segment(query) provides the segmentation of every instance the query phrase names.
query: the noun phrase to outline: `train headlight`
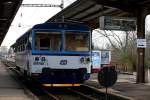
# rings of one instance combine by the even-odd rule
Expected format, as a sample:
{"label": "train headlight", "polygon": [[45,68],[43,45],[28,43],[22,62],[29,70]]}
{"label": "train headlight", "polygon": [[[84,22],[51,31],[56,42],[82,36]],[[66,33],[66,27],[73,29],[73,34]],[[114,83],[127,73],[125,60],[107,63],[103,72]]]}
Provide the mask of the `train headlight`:
{"label": "train headlight", "polygon": [[84,64],[88,64],[90,62],[90,58],[88,57],[81,57],[80,60],[80,62]]}
{"label": "train headlight", "polygon": [[88,56],[86,59],[87,64],[88,63],[90,62],[90,58]]}
{"label": "train headlight", "polygon": [[84,57],[81,57],[80,60],[81,63],[84,63]]}
{"label": "train headlight", "polygon": [[35,57],[35,61],[39,61],[39,57]]}
{"label": "train headlight", "polygon": [[41,57],[41,61],[43,62],[47,60],[46,59],[45,57]]}

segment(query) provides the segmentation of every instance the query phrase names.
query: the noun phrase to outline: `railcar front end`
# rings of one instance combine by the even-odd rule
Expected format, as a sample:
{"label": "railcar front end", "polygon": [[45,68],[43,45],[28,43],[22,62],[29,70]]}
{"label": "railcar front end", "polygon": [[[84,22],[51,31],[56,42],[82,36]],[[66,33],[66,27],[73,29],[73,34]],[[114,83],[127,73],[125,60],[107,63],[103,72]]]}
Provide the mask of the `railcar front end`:
{"label": "railcar front end", "polygon": [[[90,29],[86,26],[82,24],[81,25],[77,24],[51,23],[47,23],[43,24],[37,25],[32,28],[31,33],[29,36],[29,39],[30,43],[28,42],[26,47],[28,48],[24,57],[24,62],[27,62],[25,63],[23,68],[27,74],[39,81],[39,82],[45,86],[78,86],[90,77],[91,69],[91,40],[91,36]],[[19,57],[19,60],[23,58]],[[20,64],[20,66],[23,66],[23,65]]]}

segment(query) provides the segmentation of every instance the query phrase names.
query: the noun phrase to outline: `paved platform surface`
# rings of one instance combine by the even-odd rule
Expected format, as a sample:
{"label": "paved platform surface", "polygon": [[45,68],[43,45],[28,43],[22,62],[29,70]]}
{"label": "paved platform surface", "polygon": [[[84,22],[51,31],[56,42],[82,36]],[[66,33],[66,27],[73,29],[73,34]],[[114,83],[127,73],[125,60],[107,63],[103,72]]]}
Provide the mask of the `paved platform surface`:
{"label": "paved platform surface", "polygon": [[13,77],[11,77],[8,71],[2,62],[0,60],[0,100],[37,100],[33,97],[32,97],[30,93],[28,93],[28,90],[26,90],[18,83],[16,81]]}
{"label": "paved platform surface", "polygon": [[[119,78],[116,84],[111,88],[109,88],[109,93],[114,93],[112,94],[120,95],[125,97],[129,97],[132,100],[150,100],[150,87],[149,83],[145,84],[136,84],[135,81],[135,76],[133,75],[121,75],[123,74],[119,75]],[[100,86],[97,80],[97,75],[95,74],[93,74],[90,80],[87,81],[86,84],[99,88],[101,91],[105,91],[105,89]]]}

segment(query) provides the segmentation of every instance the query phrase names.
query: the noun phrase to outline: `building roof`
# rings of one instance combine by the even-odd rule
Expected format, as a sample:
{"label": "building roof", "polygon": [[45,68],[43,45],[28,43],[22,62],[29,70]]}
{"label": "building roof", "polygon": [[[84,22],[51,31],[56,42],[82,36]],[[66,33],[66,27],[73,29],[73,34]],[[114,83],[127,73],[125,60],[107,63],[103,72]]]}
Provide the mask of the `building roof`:
{"label": "building roof", "polygon": [[99,17],[102,16],[116,16],[120,17],[125,16],[133,16],[133,12],[134,12],[136,8],[141,7],[148,7],[148,5],[150,2],[150,0],[78,0],[72,4],[58,13],[47,21],[47,22],[56,21],[62,17],[62,15],[64,19],[71,20],[79,21],[87,23],[90,27],[94,29],[99,27]]}
{"label": "building roof", "polygon": [[0,46],[2,42],[11,24],[20,6],[22,2],[22,0],[0,0]]}

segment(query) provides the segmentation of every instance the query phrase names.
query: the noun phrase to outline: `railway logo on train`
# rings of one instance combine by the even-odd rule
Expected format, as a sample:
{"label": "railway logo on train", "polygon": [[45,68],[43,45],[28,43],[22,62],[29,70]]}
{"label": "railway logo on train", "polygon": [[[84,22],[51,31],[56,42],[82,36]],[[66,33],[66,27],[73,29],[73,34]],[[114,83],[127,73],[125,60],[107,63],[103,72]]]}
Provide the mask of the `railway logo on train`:
{"label": "railway logo on train", "polygon": [[60,63],[60,65],[67,65],[67,60],[61,60]]}

